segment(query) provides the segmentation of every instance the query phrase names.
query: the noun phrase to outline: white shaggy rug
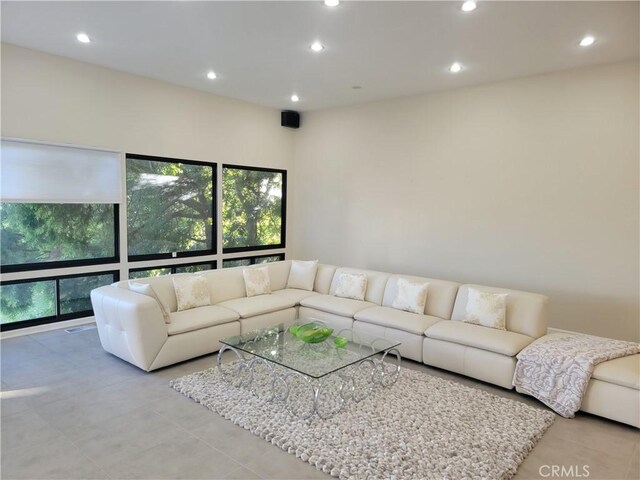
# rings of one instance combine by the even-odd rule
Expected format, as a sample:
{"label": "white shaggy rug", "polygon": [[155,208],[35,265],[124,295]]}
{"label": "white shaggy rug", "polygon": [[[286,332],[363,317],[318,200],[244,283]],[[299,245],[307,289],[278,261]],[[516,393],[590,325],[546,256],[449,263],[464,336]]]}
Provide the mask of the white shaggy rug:
{"label": "white shaggy rug", "polygon": [[349,402],[338,415],[325,421],[315,416],[305,421],[292,417],[280,402],[268,402],[252,395],[248,390],[231,386],[223,380],[216,368],[173,379],[170,384],[174,389],[236,424],[328,474],[341,479],[379,478],[384,479],[509,479],[515,474],[518,467],[555,419],[551,412],[426,374],[403,368],[396,384],[388,388],[377,387],[371,395],[359,403]]}

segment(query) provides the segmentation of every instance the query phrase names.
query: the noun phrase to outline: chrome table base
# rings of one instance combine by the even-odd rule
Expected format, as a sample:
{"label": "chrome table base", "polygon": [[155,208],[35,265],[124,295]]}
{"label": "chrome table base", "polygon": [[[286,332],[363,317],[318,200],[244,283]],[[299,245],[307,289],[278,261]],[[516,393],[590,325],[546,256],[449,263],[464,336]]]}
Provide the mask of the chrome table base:
{"label": "chrome table base", "polygon": [[[235,387],[247,388],[256,396],[267,401],[284,403],[290,414],[298,418],[307,419],[315,414],[324,419],[330,418],[339,413],[348,401],[360,402],[369,396],[376,387],[389,387],[396,383],[400,373],[401,358],[397,348],[392,348],[383,352],[380,358],[372,357],[359,362],[317,379],[287,368],[257,356],[245,357],[242,352],[228,345],[223,345],[217,356],[217,368],[225,380]],[[237,361],[222,363],[222,357],[228,350],[237,356]],[[397,363],[387,361],[388,355],[396,356]]]}

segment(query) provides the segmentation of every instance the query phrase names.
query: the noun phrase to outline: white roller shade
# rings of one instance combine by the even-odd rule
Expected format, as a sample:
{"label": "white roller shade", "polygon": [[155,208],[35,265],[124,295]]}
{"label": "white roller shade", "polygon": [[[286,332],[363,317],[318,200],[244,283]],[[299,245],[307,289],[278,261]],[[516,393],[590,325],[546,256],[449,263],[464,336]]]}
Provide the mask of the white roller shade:
{"label": "white roller shade", "polygon": [[51,145],[18,140],[2,139],[0,155],[0,172],[1,178],[0,199],[4,202],[39,203],[122,203],[121,179],[121,165],[120,154],[116,152],[79,147]]}

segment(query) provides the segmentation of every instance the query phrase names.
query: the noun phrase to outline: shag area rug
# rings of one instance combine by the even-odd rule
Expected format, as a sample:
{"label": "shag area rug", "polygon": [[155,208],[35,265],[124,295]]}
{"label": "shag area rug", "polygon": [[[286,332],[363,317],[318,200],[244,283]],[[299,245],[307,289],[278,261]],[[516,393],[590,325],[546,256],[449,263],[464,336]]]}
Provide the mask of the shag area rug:
{"label": "shag area rug", "polygon": [[509,479],[515,474],[518,467],[554,420],[554,413],[426,374],[403,368],[396,384],[387,388],[377,387],[369,397],[358,403],[350,401],[336,417],[324,420],[314,416],[306,420],[297,419],[288,413],[282,402],[269,402],[255,396],[246,389],[230,386],[215,368],[171,380],[171,387],[234,423],[332,476],[347,479],[379,478],[384,479]]}

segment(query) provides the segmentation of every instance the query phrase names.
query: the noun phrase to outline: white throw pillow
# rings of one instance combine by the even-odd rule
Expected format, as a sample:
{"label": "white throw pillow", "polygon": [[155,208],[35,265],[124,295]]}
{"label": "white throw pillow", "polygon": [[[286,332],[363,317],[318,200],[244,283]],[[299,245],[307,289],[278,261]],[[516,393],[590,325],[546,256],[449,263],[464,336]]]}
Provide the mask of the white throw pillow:
{"label": "white throw pillow", "polygon": [[244,277],[246,293],[248,297],[271,293],[270,279],[269,274],[268,267],[251,268],[247,268],[243,269],[243,277]]}
{"label": "white throw pillow", "polygon": [[177,310],[182,311],[192,309],[198,307],[211,305],[209,286],[206,278],[201,276],[193,275],[187,276],[175,276],[172,278],[177,301]]}
{"label": "white throw pillow", "polygon": [[398,291],[395,298],[392,303],[393,308],[402,310],[418,314],[424,314],[426,302],[428,283],[419,283],[411,282],[405,279],[399,278],[397,284]]}
{"label": "white throw pillow", "polygon": [[287,288],[291,288],[312,291],[313,289],[316,275],[318,260],[310,261],[303,261],[293,260],[292,262],[287,284]]}
{"label": "white throw pillow", "polygon": [[367,285],[367,276],[364,274],[357,274],[341,273],[338,279],[334,295],[338,297],[348,298],[362,301],[365,297]]}
{"label": "white throw pillow", "polygon": [[467,323],[503,330],[506,330],[506,304],[507,294],[503,294],[484,292],[473,288],[469,288],[465,316],[462,320]]}
{"label": "white throw pillow", "polygon": [[150,297],[156,300],[159,306],[166,324],[172,323],[169,314],[169,310],[160,299],[151,285],[137,282],[129,281],[128,284],[130,290]]}

